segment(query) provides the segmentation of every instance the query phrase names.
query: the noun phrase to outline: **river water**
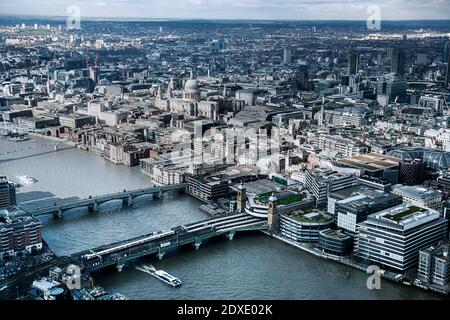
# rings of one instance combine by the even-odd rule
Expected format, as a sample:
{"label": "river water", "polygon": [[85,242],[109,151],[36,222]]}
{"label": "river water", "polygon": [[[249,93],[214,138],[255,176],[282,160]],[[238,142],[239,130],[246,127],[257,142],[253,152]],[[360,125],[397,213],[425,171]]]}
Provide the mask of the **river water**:
{"label": "river water", "polygon": [[[244,234],[237,234],[232,242],[224,238],[213,239],[202,244],[199,251],[187,246],[166,255],[160,262],[156,257],[147,257],[145,261],[178,277],[185,283],[179,288],[173,288],[142,272],[129,268],[120,273],[111,268],[95,276],[95,282],[111,292],[121,292],[131,299],[354,299],[440,299],[439,295],[382,280],[381,290],[370,291],[366,287],[367,275],[351,268],[319,259],[259,232]],[[54,142],[37,138],[24,142],[11,142],[0,138],[0,175],[5,175],[12,180],[21,175],[28,175],[37,179],[37,183],[19,188],[17,200],[23,208],[33,208],[76,197],[80,198],[140,188],[151,185],[150,179],[139,172],[138,168],[130,168],[114,164],[92,153],[60,145],[60,151],[53,152]],[[102,205],[98,213],[89,213],[84,209],[76,209],[69,213],[61,220],[44,219],[43,237],[57,255],[64,255],[155,231],[164,230],[186,223],[203,220],[209,217],[198,209],[200,202],[186,195],[170,195],[161,200],[154,200],[150,197],[142,197],[130,208],[121,208],[120,203],[112,202]],[[350,271],[350,278],[344,277]]]}

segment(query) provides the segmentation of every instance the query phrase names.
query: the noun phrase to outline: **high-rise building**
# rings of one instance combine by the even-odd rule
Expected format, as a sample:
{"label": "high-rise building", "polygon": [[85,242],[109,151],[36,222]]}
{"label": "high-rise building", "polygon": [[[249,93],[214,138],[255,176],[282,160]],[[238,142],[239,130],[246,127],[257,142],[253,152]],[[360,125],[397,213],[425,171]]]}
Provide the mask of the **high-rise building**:
{"label": "high-rise building", "polygon": [[420,251],[419,255],[418,278],[421,281],[428,284],[434,284],[440,286],[447,286],[450,278],[450,266],[449,253],[450,245],[449,241],[439,244]]}
{"label": "high-rise building", "polygon": [[14,184],[8,181],[6,177],[2,176],[0,178],[0,209],[3,208],[8,208],[8,207],[16,205],[16,193]]}
{"label": "high-rise building", "polygon": [[353,75],[357,74],[358,70],[359,62],[359,53],[357,52],[351,52],[349,56],[349,62],[348,71],[349,75]]}
{"label": "high-rise building", "polygon": [[308,65],[300,65],[296,70],[293,77],[294,86],[295,86],[297,90],[308,90],[310,89],[309,82],[309,74]]}
{"label": "high-rise building", "polygon": [[446,41],[448,42],[445,42],[444,46],[444,50],[443,61],[444,63],[448,61],[450,54],[450,41]]}
{"label": "high-rise building", "polygon": [[15,207],[11,207],[11,208],[0,210],[0,259],[9,256],[14,256],[18,253],[22,252],[26,252],[30,253],[34,250],[39,250],[43,248],[41,231],[42,225],[39,220],[20,210]]}
{"label": "high-rise building", "polygon": [[398,270],[403,272],[416,265],[419,259],[419,251],[425,249],[434,244],[446,239],[448,231],[448,224],[446,219],[442,218],[438,211],[426,208],[417,207],[410,204],[405,203],[398,206],[370,215],[366,221],[358,225],[355,247],[355,254],[361,258],[365,259],[377,264],[381,267],[386,267]]}
{"label": "high-rise building", "polygon": [[446,77],[445,83],[444,87],[447,88],[449,87],[450,83],[450,55],[449,53],[447,60]]}
{"label": "high-rise building", "polygon": [[405,64],[406,58],[405,51],[401,48],[393,48],[391,52],[391,73],[395,73],[401,75],[399,76],[404,76],[405,72]]}
{"label": "high-rise building", "polygon": [[421,207],[430,208],[436,210],[441,210],[444,204],[443,200],[443,196],[442,192],[435,190],[424,188],[420,186],[395,186],[392,191],[393,194],[400,196],[404,199],[403,200],[417,206]]}
{"label": "high-rise building", "polygon": [[317,169],[315,170],[310,170],[306,171],[306,181],[305,186],[310,190],[312,194],[315,198],[317,206],[322,206],[327,204],[328,195],[332,192],[346,188],[352,186],[356,184],[356,178],[351,175],[339,173],[335,171],[327,170],[321,170]]}
{"label": "high-rise building", "polygon": [[406,97],[406,89],[407,85],[405,80],[401,78],[398,74],[394,73],[390,73],[385,75],[378,80],[377,91],[377,95],[386,95],[388,99],[389,103],[396,101],[399,102],[403,102]]}
{"label": "high-rise building", "polygon": [[99,68],[97,67],[90,67],[89,72],[90,70],[90,77],[94,83],[96,85],[97,85],[99,78]]}
{"label": "high-rise building", "polygon": [[290,65],[292,62],[292,50],[289,48],[285,48],[284,50],[283,59],[283,63],[287,65]]}
{"label": "high-rise building", "polygon": [[402,160],[400,164],[400,183],[410,186],[416,185],[420,184],[424,182],[426,165],[423,160],[417,159],[412,160]]}
{"label": "high-rise building", "polygon": [[390,193],[386,193],[379,190],[368,190],[368,191],[360,193],[354,196],[351,196],[343,200],[336,202],[337,226],[347,231],[351,234],[356,234],[357,224],[366,220],[369,215],[391,207],[393,207],[402,203],[402,197]]}

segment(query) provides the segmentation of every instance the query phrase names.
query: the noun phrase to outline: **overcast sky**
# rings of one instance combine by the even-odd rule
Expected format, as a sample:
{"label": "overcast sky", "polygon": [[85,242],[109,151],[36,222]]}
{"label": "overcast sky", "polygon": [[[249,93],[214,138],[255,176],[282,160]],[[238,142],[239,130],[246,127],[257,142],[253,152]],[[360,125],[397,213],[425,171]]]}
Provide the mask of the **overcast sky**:
{"label": "overcast sky", "polygon": [[306,20],[322,19],[329,20],[366,20],[369,15],[366,11],[369,6],[378,5],[381,10],[381,18],[387,20],[442,19],[450,19],[450,0],[381,0],[375,1],[359,0],[0,0],[0,14],[12,14],[58,16],[67,16],[67,8],[72,5],[77,5],[81,10],[82,17],[158,18],[219,19],[283,19]]}

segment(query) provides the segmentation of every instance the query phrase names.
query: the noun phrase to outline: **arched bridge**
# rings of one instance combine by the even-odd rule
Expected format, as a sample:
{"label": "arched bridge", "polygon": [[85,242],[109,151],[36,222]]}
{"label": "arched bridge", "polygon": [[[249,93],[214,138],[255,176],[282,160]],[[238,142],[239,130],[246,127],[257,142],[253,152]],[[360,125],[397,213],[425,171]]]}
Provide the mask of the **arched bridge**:
{"label": "arched bridge", "polygon": [[237,215],[228,216],[180,226],[167,231],[162,231],[101,247],[77,254],[78,258],[76,264],[82,267],[83,271],[95,271],[115,264],[120,272],[126,262],[147,255],[156,254],[161,260],[168,249],[174,249],[187,244],[193,244],[197,250],[204,240],[221,235],[226,235],[228,239],[232,240],[236,232],[255,230],[262,230],[267,228],[267,223],[265,219],[256,218],[246,214],[235,214]]}
{"label": "arched bridge", "polygon": [[83,207],[88,207],[92,211],[97,211],[99,205],[114,200],[122,200],[124,205],[132,205],[135,198],[145,195],[151,195],[155,198],[161,198],[166,192],[181,191],[186,191],[186,184],[178,184],[176,185],[170,185],[166,186],[145,188],[131,191],[125,190],[122,192],[82,199],[60,204],[55,204],[52,206],[27,211],[34,216],[39,216],[51,214],[58,218],[62,218],[64,212],[73,209]]}

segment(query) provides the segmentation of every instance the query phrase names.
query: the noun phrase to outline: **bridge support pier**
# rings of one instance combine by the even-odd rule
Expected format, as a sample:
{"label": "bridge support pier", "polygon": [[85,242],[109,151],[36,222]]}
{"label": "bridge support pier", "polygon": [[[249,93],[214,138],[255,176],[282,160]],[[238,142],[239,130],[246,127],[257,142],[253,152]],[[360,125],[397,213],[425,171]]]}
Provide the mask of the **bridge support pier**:
{"label": "bridge support pier", "polygon": [[98,205],[97,201],[93,201],[95,202],[90,206],[89,207],[89,211],[92,212],[97,212],[98,210]]}
{"label": "bridge support pier", "polygon": [[158,253],[157,255],[159,260],[162,260],[165,254],[165,248],[163,248],[159,247]]}
{"label": "bridge support pier", "polygon": [[234,239],[235,231],[232,231],[226,234],[228,240],[230,240],[230,241]]}
{"label": "bridge support pier", "polygon": [[202,242],[200,239],[196,238],[195,243],[194,241],[194,246],[197,251],[199,249]]}
{"label": "bridge support pier", "polygon": [[61,209],[58,209],[58,211],[54,213],[53,214],[54,218],[57,219],[62,219],[63,217],[63,213]]}
{"label": "bridge support pier", "polygon": [[159,192],[153,194],[153,198],[156,199],[163,199],[163,194],[162,190],[157,191]]}
{"label": "bridge support pier", "polygon": [[120,262],[118,262],[117,266],[117,270],[119,273],[122,272],[123,268],[124,268],[124,264]]}

